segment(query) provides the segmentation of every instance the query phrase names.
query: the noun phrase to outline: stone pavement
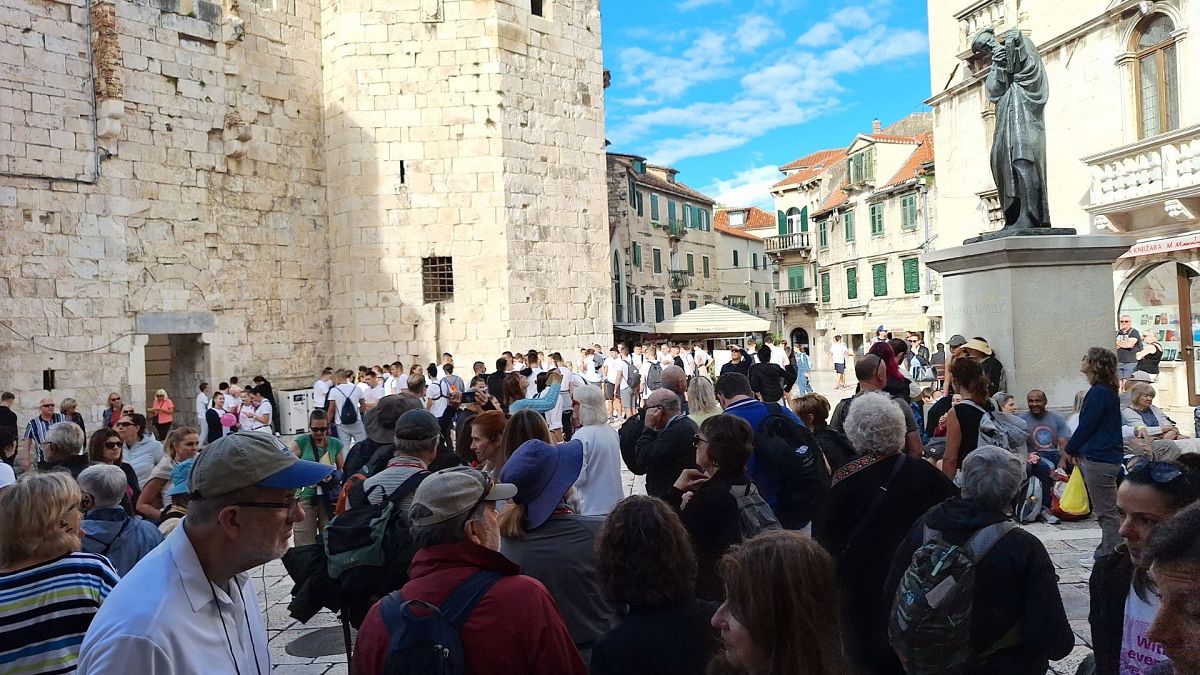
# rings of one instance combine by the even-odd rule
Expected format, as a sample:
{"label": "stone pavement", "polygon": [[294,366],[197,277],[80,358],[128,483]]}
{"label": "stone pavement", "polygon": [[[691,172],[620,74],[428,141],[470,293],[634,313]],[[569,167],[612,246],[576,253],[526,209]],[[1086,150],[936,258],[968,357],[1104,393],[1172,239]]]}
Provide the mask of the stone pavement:
{"label": "stone pavement", "polygon": [[[292,619],[287,610],[292,584],[280,562],[276,561],[253,571],[261,605],[266,608],[266,621],[274,672],[299,675],[338,674],[347,672],[346,656],[341,650],[320,658],[292,656],[285,649],[290,643],[312,648],[320,641],[336,646],[341,644],[341,634],[337,618],[328,612],[322,612],[304,625]],[[1056,526],[1037,523],[1025,527],[1044,543],[1058,571],[1059,587],[1069,619],[1076,635],[1076,648],[1066,659],[1052,664],[1050,672],[1060,674],[1072,674],[1080,661],[1090,650],[1090,631],[1087,620],[1088,606],[1087,580],[1091,568],[1080,565],[1080,559],[1089,556],[1099,542],[1101,532],[1092,520],[1076,523],[1066,523]],[[832,404],[852,394],[853,388],[839,392],[832,389],[835,381],[833,373],[817,372],[811,378],[815,389],[830,398]],[[625,471],[623,477],[626,494],[645,494],[644,478],[635,476]],[[316,629],[326,629],[319,637],[309,636]]]}

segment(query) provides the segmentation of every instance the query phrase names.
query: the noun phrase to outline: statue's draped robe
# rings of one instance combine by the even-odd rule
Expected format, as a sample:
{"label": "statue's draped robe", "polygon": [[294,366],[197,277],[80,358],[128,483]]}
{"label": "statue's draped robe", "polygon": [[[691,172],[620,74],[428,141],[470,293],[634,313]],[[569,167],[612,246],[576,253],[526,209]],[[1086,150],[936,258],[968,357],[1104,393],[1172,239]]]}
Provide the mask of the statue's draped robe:
{"label": "statue's draped robe", "polygon": [[1014,161],[1024,159],[1032,163],[1040,180],[1040,191],[1031,204],[1025,205],[1037,225],[1046,226],[1050,224],[1047,196],[1046,159],[1046,138],[1043,112],[1048,96],[1048,84],[1043,64],[1032,41],[1015,29],[1004,35],[1003,39],[1009,60],[1007,69],[1000,69],[994,64],[986,79],[985,86],[990,99],[996,106],[995,131],[991,157],[991,168],[998,192],[1002,209],[1008,214],[1018,196],[1016,189],[1016,177],[1013,167]]}

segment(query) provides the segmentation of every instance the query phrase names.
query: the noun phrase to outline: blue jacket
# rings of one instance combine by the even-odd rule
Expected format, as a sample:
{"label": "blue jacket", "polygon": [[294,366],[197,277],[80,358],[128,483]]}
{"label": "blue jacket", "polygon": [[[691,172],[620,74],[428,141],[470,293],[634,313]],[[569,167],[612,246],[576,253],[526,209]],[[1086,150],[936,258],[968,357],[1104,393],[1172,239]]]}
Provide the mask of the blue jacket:
{"label": "blue jacket", "polygon": [[1091,461],[1120,464],[1123,460],[1122,417],[1119,395],[1111,388],[1097,383],[1088,390],[1081,409],[1078,427],[1069,440],[1065,450],[1068,455],[1081,456]]}
{"label": "blue jacket", "polygon": [[[773,508],[777,506],[778,481],[768,472],[764,466],[760,466],[756,457],[753,453],[746,463],[746,472],[757,488],[764,500]],[[768,415],[768,405],[762,402],[754,399],[745,399],[725,409],[725,413],[739,417],[748,422],[755,434]],[[780,405],[781,409],[803,426],[803,421],[786,405]]]}
{"label": "blue jacket", "polygon": [[163,536],[155,525],[139,517],[128,517],[120,506],[112,508],[94,509],[88,512],[81,525],[85,535],[82,541],[82,549],[87,552],[103,555],[107,557],[120,576],[124,577],[139,560],[163,541]]}

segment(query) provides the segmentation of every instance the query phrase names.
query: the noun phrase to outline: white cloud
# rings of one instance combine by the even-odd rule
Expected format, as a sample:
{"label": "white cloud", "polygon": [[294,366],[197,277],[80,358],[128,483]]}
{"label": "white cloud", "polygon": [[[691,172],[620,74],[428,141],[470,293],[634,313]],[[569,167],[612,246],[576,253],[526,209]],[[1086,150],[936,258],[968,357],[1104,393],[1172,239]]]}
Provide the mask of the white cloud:
{"label": "white cloud", "polygon": [[702,191],[717,200],[718,204],[726,206],[757,206],[771,210],[774,199],[768,189],[783,177],[774,165],[755,167],[739,171],[730,179],[716,180]]}
{"label": "white cloud", "polygon": [[863,7],[850,6],[839,10],[830,15],[828,19],[814,24],[795,41],[797,45],[808,47],[821,47],[841,42],[843,34],[843,29],[864,30],[873,27],[882,13],[878,7],[873,12]]}
{"label": "white cloud", "polygon": [[764,15],[753,14],[744,17],[735,32],[738,49],[743,52],[753,52],[763,45],[782,37],[784,33],[774,20]]}
{"label": "white cloud", "polygon": [[688,11],[713,5],[723,4],[727,4],[730,0],[683,0],[675,5],[676,9],[683,11]]}
{"label": "white cloud", "polygon": [[842,33],[834,23],[826,21],[822,21],[813,25],[796,40],[796,44],[808,47],[820,47],[838,42],[842,38]]}

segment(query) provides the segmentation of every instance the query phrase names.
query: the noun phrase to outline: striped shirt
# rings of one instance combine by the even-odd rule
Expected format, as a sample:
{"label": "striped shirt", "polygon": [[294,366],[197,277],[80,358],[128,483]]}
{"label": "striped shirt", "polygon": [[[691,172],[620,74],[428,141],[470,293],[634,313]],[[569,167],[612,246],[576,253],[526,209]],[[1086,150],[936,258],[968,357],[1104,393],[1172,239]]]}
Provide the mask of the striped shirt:
{"label": "striped shirt", "polygon": [[67,419],[60,413],[53,413],[51,421],[44,420],[40,415],[30,419],[27,424],[23,438],[31,440],[31,454],[34,464],[45,461],[42,449],[49,427]]}
{"label": "striped shirt", "polygon": [[11,675],[74,673],[82,639],[101,605],[118,581],[118,576],[106,558],[92,553],[74,552],[46,562],[14,572],[0,573],[0,672]]}

